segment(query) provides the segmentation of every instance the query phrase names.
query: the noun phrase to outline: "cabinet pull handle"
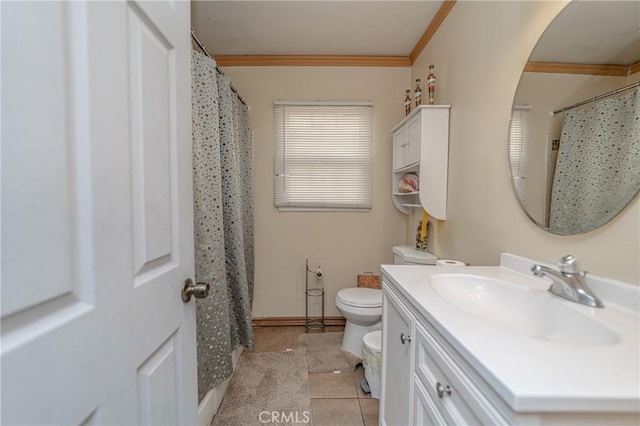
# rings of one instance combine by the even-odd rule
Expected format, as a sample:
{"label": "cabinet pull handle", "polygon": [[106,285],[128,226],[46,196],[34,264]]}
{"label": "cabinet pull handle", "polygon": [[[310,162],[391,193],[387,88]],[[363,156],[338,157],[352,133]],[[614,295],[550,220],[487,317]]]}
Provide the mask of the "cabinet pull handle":
{"label": "cabinet pull handle", "polygon": [[451,395],[452,391],[449,385],[444,386],[439,382],[437,382],[436,386],[436,390],[439,398],[443,398],[445,396]]}
{"label": "cabinet pull handle", "polygon": [[405,336],[404,333],[401,333],[400,338],[401,342],[403,345],[407,342],[411,342],[411,337],[409,335]]}

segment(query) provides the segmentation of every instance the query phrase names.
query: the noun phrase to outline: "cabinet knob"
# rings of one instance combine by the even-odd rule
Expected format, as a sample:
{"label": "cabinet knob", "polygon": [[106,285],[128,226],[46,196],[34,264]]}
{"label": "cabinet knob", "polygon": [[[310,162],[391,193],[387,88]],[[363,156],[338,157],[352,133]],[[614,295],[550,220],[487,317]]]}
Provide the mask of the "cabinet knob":
{"label": "cabinet knob", "polygon": [[449,385],[444,386],[439,382],[437,382],[436,386],[436,390],[439,398],[443,398],[445,396],[451,395],[452,391]]}
{"label": "cabinet knob", "polygon": [[403,345],[408,342],[411,342],[411,337],[409,335],[405,336],[404,333],[401,333],[400,338],[401,342]]}

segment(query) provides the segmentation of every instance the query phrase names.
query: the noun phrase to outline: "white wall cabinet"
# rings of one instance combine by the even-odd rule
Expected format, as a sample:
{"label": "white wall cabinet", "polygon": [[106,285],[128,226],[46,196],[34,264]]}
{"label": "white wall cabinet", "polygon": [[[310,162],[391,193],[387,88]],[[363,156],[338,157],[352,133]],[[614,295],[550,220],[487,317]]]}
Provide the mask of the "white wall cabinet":
{"label": "white wall cabinet", "polygon": [[[448,143],[449,113],[450,105],[420,105],[392,129],[393,140],[392,198],[397,208],[408,215],[413,207],[424,208],[432,216],[443,221],[446,217],[446,199],[448,164]],[[398,186],[400,181],[406,173],[414,173],[420,176],[420,191],[413,193],[399,193]]]}

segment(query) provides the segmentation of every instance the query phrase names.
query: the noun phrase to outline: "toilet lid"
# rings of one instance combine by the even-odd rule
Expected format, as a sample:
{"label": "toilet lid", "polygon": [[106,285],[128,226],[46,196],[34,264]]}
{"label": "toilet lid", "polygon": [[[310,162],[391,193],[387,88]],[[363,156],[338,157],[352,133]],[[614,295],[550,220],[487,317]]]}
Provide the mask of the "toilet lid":
{"label": "toilet lid", "polygon": [[382,307],[382,290],[366,288],[346,288],[348,289],[343,289],[338,292],[337,297],[344,304],[356,307]]}
{"label": "toilet lid", "polygon": [[392,248],[392,253],[402,258],[405,263],[416,264],[431,265],[435,265],[436,261],[438,258],[434,255],[426,251],[418,250],[413,246],[404,245],[406,246],[396,246]]}

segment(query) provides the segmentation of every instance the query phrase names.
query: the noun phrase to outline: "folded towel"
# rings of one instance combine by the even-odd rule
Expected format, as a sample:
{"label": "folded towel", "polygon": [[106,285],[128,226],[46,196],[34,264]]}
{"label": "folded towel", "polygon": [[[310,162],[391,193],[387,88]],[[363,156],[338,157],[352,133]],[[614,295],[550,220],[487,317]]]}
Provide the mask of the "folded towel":
{"label": "folded towel", "polygon": [[417,175],[412,173],[410,173],[403,176],[400,181],[398,190],[402,193],[408,193],[415,192],[419,191],[419,179]]}

